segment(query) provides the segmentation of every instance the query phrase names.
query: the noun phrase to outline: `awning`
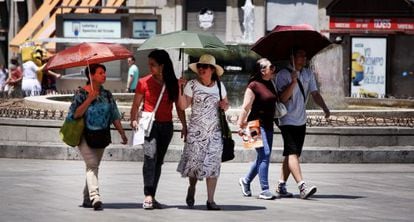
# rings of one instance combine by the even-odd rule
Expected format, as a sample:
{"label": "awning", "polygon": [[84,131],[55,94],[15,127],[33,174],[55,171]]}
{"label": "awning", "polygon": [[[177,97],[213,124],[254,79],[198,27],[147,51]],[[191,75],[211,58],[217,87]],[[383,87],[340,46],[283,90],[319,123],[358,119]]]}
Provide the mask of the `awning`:
{"label": "awning", "polygon": [[346,17],[330,17],[329,26],[328,32],[333,33],[357,33],[366,34],[370,33],[381,34],[395,34],[399,33],[410,34],[414,33],[414,18],[382,17],[362,18]]}
{"label": "awning", "polygon": [[375,34],[379,35],[400,34],[414,35],[414,31],[403,31],[385,30],[371,30],[353,29],[331,29],[327,30],[321,30],[322,33],[333,33],[352,34]]}
{"label": "awning", "polygon": [[45,0],[43,4],[41,6],[33,15],[25,25],[16,35],[10,42],[9,45],[12,47],[18,47],[28,39],[32,36],[33,32],[39,27],[46,17],[48,17],[51,12],[60,1],[61,0]]}

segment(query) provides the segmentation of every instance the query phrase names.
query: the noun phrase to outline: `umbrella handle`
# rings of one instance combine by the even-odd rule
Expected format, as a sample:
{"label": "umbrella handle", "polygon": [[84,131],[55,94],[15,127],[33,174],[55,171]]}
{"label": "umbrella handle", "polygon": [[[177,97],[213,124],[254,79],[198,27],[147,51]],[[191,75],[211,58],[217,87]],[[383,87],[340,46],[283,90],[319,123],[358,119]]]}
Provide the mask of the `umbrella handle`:
{"label": "umbrella handle", "polygon": [[[180,48],[179,53],[180,51],[179,56],[179,60],[181,60],[182,69],[181,72],[181,77],[184,77],[184,49],[182,48]],[[184,90],[184,87],[185,86],[181,85],[181,95],[185,95],[183,93]]]}
{"label": "umbrella handle", "polygon": [[92,91],[94,91],[92,82],[92,78],[90,70],[89,61],[88,59],[87,62],[87,66],[89,78],[90,84]]}
{"label": "umbrella handle", "polygon": [[292,66],[294,72],[295,70],[296,72],[295,60],[293,50],[292,48],[292,55],[291,53],[292,57],[291,55],[292,64],[293,68]]}

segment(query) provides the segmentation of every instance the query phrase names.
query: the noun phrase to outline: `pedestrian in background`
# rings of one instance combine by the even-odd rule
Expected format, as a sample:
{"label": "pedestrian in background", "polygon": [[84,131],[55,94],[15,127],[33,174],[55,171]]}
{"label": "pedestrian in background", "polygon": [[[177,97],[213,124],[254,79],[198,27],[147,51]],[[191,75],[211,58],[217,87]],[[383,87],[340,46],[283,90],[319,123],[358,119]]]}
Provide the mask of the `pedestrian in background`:
{"label": "pedestrian in background", "polygon": [[[144,154],[143,174],[144,186],[144,193],[145,197],[142,205],[144,209],[148,209],[161,208],[162,206],[155,198],[159,180],[161,175],[161,169],[164,162],[164,158],[173,135],[173,128],[172,115],[173,105],[175,102],[177,114],[182,124],[182,138],[186,135],[186,130],[185,113],[181,110],[177,108],[178,88],[178,81],[175,74],[172,62],[168,53],[164,50],[154,50],[148,56],[148,64],[151,75],[147,75],[139,80],[131,109],[131,128],[138,128],[138,109],[143,102],[142,111],[153,112],[159,96],[161,96],[161,101],[155,115],[155,119],[149,137],[145,137],[143,146]],[[165,87],[165,92],[161,94],[163,87]]]}
{"label": "pedestrian in background", "polygon": [[244,99],[241,112],[238,119],[239,133],[240,137],[245,133],[245,129],[249,121],[259,120],[260,126],[260,131],[263,142],[263,147],[255,148],[256,154],[256,159],[252,164],[247,174],[238,180],[241,187],[242,193],[245,196],[251,196],[251,183],[258,174],[261,190],[258,198],[268,200],[276,198],[269,189],[268,174],[273,138],[273,121],[275,109],[275,104],[277,100],[277,93],[272,81],[274,77],[275,68],[269,60],[265,58],[263,58],[256,61],[255,72],[250,78],[244,95]]}
{"label": "pedestrian in background", "polygon": [[9,77],[6,81],[6,85],[9,97],[14,97],[12,98],[21,97],[22,95],[22,89],[21,91],[22,83],[22,76],[23,78],[22,70],[21,66],[19,64],[18,59],[15,57],[11,59],[9,67],[10,72]]}
{"label": "pedestrian in background", "polygon": [[306,199],[313,195],[317,190],[316,186],[310,186],[304,181],[301,170],[299,157],[301,156],[303,146],[306,132],[306,103],[309,93],[317,105],[321,106],[325,114],[325,118],[329,118],[330,112],[318,90],[314,73],[306,67],[306,52],[301,49],[293,49],[292,51],[291,66],[281,70],[276,77],[276,87],[280,95],[280,99],[285,105],[287,109],[287,114],[279,119],[278,126],[281,131],[284,147],[283,153],[284,159],[282,165],[280,178],[275,192],[282,197],[291,197],[293,193],[289,193],[286,188],[286,182],[290,174],[292,174],[299,188],[301,198]]}
{"label": "pedestrian in background", "polygon": [[[62,74],[54,72],[55,71],[49,70],[42,70],[41,80],[41,84],[42,90],[41,95],[57,94],[56,80],[62,78]],[[43,58],[42,61],[43,65],[47,63],[49,58]]]}
{"label": "pedestrian in background", "polygon": [[[127,138],[121,124],[121,116],[114,99],[110,91],[104,89],[103,85],[106,80],[106,69],[104,65],[98,64],[91,64],[90,66],[85,68],[85,74],[88,80],[86,85],[81,88],[75,93],[67,118],[75,119],[84,118],[85,125],[84,134],[78,147],[81,155],[83,157],[86,167],[86,183],[83,192],[83,207],[88,208],[93,207],[94,210],[102,210],[103,208],[101,197],[99,192],[98,175],[99,167],[105,148],[105,147],[93,147],[86,138],[85,131],[88,130],[96,131],[105,130],[110,130],[110,124],[113,124],[121,136],[122,140],[121,144],[127,144]],[[99,135],[95,140],[105,140],[108,138],[103,138]]]}
{"label": "pedestrian in background", "polygon": [[6,85],[6,81],[8,78],[8,69],[3,65],[5,64],[0,64],[0,92],[4,92],[3,91]]}
{"label": "pedestrian in background", "polygon": [[128,71],[127,84],[126,92],[132,93],[135,92],[139,77],[139,70],[136,64],[135,63],[135,58],[133,57],[131,57],[127,59],[129,67]]}
{"label": "pedestrian in background", "polygon": [[[220,81],[220,85],[218,79],[224,72],[222,67],[216,64],[215,58],[211,55],[205,54],[200,57],[198,62],[189,65],[190,69],[197,74],[197,78],[187,82],[183,78],[179,80],[180,86],[179,107],[184,110],[191,106],[191,118],[189,123],[185,146],[177,170],[184,177],[189,177],[189,186],[187,192],[186,202],[189,208],[193,208],[195,200],[196,181],[206,179],[207,191],[207,200],[206,205],[208,210],[220,210],[221,208],[217,206],[214,200],[214,196],[216,188],[217,180],[220,174],[222,150],[223,150],[222,137],[218,111],[219,107],[226,111],[229,108],[226,89]],[[221,86],[223,100],[220,102],[219,90]],[[185,84],[184,92],[181,91]]]}

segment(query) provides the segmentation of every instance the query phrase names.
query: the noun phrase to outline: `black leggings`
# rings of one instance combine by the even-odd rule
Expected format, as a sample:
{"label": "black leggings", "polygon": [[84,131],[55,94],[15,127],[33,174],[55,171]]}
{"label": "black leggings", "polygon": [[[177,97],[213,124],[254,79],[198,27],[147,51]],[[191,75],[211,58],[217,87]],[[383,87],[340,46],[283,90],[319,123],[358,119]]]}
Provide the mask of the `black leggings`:
{"label": "black leggings", "polygon": [[162,123],[158,122],[154,122],[153,128],[152,128],[150,136],[145,138],[144,147],[144,158],[143,171],[144,189],[144,193],[147,197],[149,195],[154,197],[156,193],[157,187],[161,173],[161,167],[170,142],[172,138],[173,134],[173,122],[164,122]]}

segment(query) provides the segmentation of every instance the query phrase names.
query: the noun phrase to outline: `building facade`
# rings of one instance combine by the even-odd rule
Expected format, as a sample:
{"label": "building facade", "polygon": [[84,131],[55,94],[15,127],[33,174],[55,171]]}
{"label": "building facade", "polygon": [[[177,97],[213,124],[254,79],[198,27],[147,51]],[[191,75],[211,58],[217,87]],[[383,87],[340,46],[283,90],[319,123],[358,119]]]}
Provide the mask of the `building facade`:
{"label": "building facade", "polygon": [[321,28],[322,32],[328,33],[331,40],[342,46],[343,52],[343,73],[346,96],[357,97],[388,98],[414,98],[414,90],[411,89],[414,82],[414,63],[412,59],[414,55],[414,5],[413,1],[405,0],[335,0],[333,1],[320,1],[320,6],[326,12],[326,16],[321,19],[323,25]]}
{"label": "building facade", "polygon": [[[141,73],[147,73],[146,55],[135,51],[146,38],[138,38],[131,32],[134,19],[129,18],[140,16],[159,16],[159,24],[156,34],[184,30],[196,31],[213,33],[229,46],[241,46],[238,51],[248,50],[250,45],[269,32],[277,25],[289,25],[307,23],[328,36],[340,49],[340,63],[338,71],[343,78],[345,96],[367,96],[379,98],[386,97],[406,98],[414,97],[414,93],[410,88],[414,81],[414,69],[411,57],[413,56],[413,2],[408,0],[303,0],[299,1],[289,0],[214,0],[206,1],[184,0],[94,0],[88,1],[50,0],[36,1],[10,1],[6,7],[9,17],[3,15],[4,8],[1,6],[0,49],[0,59],[6,63],[11,56],[18,55],[18,46],[27,40],[32,39],[42,44],[52,53],[76,42],[69,36],[64,36],[59,28],[65,18],[73,17],[96,20],[106,17],[123,17],[122,30],[126,30],[127,34],[122,31],[118,41],[115,36],[111,41],[126,44],[135,54]],[[126,80],[126,61],[119,61],[106,85],[111,89],[121,90]],[[72,89],[82,83],[82,79],[74,77],[59,81],[58,88],[65,90]],[[236,77],[237,73],[230,72],[229,82],[243,81],[237,87],[242,87],[246,78]],[[352,68],[358,59],[364,73],[357,75]],[[78,41],[94,41],[93,37],[78,37]],[[239,70],[247,76],[252,69]],[[171,53],[172,59],[178,59],[178,54]],[[226,66],[233,67],[226,61],[220,61]],[[358,53],[364,56],[364,60],[356,57]],[[8,36],[1,35],[8,32]],[[358,83],[358,78],[363,78]],[[246,63],[243,59],[240,63]]]}

